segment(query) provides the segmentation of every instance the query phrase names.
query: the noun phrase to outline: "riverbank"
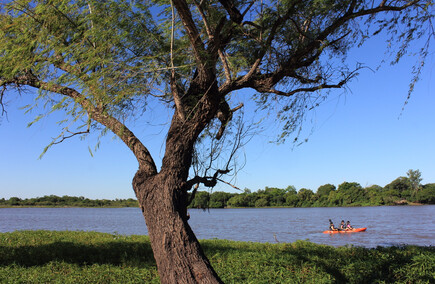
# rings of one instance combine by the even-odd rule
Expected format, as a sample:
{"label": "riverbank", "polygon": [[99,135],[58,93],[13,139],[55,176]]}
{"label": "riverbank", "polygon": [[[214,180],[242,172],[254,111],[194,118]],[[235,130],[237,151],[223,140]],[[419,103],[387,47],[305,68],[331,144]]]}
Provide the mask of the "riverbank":
{"label": "riverbank", "polygon": [[[378,283],[383,282],[428,283],[435,278],[435,247],[424,247],[410,246],[369,249],[357,247],[334,247],[302,241],[275,244],[218,240],[202,240],[201,244],[215,269],[225,283]],[[129,236],[90,232],[64,231],[16,231],[11,233],[0,233],[0,279],[7,283],[160,283],[148,236]]]}
{"label": "riverbank", "polygon": [[[204,209],[221,208],[302,208],[335,207],[356,207],[379,206],[402,205],[428,205],[435,204],[435,184],[429,184],[423,188],[419,196],[422,198],[402,197],[392,191],[382,191],[383,197],[380,192],[369,194],[369,196],[378,196],[374,199],[367,199],[356,200],[350,196],[357,195],[357,193],[352,194],[342,201],[344,194],[338,194],[335,199],[331,197],[337,195],[335,190],[328,188],[332,191],[326,197],[306,190],[302,190],[297,193],[295,189],[291,190],[268,189],[263,191],[238,193],[198,191],[188,208]],[[47,196],[32,198],[24,198],[12,197],[8,199],[0,198],[0,208],[29,208],[33,207],[40,208],[110,208],[138,207],[138,201],[132,198],[111,200],[107,199],[90,199],[85,197],[46,195]],[[357,185],[356,189],[364,192],[361,194],[367,197],[368,191]]]}
{"label": "riverbank", "polygon": [[134,207],[138,207],[138,203],[136,199],[131,198],[127,199],[117,199],[113,200],[103,199],[91,199],[80,196],[81,197],[67,196],[61,196],[51,195],[47,196],[32,198],[28,198],[22,199],[17,197],[13,197],[7,200],[3,198],[0,199],[0,208],[115,208]]}

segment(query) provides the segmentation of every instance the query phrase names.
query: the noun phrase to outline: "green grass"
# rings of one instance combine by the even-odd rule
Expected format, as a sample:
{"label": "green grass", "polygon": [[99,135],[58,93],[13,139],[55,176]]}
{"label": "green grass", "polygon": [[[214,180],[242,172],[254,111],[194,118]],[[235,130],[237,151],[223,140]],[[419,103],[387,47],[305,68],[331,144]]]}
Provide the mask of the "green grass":
{"label": "green grass", "polygon": [[[220,240],[203,240],[201,243],[212,264],[225,283],[435,283],[435,248],[411,246],[368,249],[357,247],[334,247],[302,241],[291,243],[269,244]],[[58,231],[19,231],[10,233],[0,233],[0,283],[160,283],[148,236],[126,236],[92,232]]]}

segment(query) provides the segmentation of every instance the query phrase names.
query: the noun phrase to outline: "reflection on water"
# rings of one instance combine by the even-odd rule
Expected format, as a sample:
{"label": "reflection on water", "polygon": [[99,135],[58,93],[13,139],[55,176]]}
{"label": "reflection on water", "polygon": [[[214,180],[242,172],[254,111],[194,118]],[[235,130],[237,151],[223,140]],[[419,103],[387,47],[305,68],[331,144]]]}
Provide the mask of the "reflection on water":
{"label": "reflection on water", "polygon": [[[257,209],[230,209],[190,210],[191,217],[189,222],[199,239],[212,239],[212,238],[259,242],[293,242],[297,240],[307,240],[317,243],[336,246],[351,245],[370,247],[409,244],[428,246],[435,246],[435,205],[423,206],[375,207],[331,208],[279,208]],[[135,234],[147,234],[145,223],[139,208],[2,208],[0,212],[0,232],[6,232],[18,230],[72,230],[95,231],[128,235]],[[322,234],[329,224],[327,219],[332,219],[337,226],[341,220],[350,220],[354,227],[368,227],[366,232],[346,234]]]}

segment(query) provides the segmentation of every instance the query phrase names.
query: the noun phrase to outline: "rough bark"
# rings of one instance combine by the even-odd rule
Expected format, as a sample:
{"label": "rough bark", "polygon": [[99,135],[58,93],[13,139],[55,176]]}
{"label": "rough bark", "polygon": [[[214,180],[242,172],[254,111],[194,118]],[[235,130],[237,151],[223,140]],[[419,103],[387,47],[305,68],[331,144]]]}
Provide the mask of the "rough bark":
{"label": "rough bark", "polygon": [[145,219],[154,255],[157,265],[161,283],[222,283],[206,257],[198,241],[188,223],[186,204],[187,195],[184,189],[179,185],[183,185],[183,181],[178,178],[176,173],[162,172],[152,177],[142,179],[139,172],[133,182],[134,188],[138,195],[139,202]]}

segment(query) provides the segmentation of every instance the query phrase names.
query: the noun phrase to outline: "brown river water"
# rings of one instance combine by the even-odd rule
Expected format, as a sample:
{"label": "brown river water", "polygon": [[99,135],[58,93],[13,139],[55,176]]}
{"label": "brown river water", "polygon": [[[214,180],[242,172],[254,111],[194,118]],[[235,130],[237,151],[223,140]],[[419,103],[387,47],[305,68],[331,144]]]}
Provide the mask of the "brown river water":
{"label": "brown river water", "polygon": [[[420,206],[343,207],[325,208],[263,208],[241,209],[215,209],[205,210],[193,209],[189,210],[191,216],[189,223],[199,239],[224,239],[240,241],[265,242],[273,243],[280,242],[293,242],[297,240],[308,240],[315,243],[337,246],[351,245],[366,247],[405,245],[435,246],[435,205]],[[139,208],[0,208],[0,232],[9,232],[17,230],[49,230],[94,231],[126,235],[140,235],[147,234],[145,223]],[[341,220],[349,220],[354,227],[367,227],[366,232],[339,234],[322,234],[328,227],[331,218],[337,227]]]}

